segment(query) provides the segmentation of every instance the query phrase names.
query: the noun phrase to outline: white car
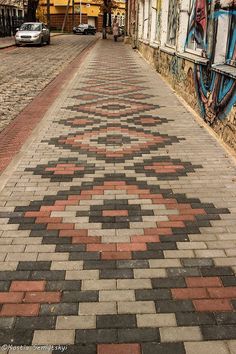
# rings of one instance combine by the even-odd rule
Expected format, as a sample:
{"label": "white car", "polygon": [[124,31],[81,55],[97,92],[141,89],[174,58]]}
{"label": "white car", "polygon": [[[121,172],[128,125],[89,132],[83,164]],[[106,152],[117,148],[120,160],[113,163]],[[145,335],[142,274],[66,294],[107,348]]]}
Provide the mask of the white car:
{"label": "white car", "polygon": [[43,23],[39,22],[29,22],[22,24],[20,28],[17,31],[15,35],[15,43],[17,47],[21,44],[34,44],[41,45],[45,44],[43,43],[50,44],[50,32],[49,30]]}

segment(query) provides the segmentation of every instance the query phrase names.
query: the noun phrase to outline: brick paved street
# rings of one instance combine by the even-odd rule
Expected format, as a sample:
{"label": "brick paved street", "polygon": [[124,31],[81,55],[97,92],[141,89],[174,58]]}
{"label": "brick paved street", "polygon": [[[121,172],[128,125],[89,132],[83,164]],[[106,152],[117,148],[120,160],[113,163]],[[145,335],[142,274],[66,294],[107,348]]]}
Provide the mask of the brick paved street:
{"label": "brick paved street", "polygon": [[12,48],[5,51],[0,51],[0,131],[2,131],[32,99],[56,77],[70,61],[74,59],[87,45],[96,39],[92,36],[86,36],[64,35],[62,36],[52,37],[52,41],[50,46],[39,47],[35,46],[26,46],[19,48]]}
{"label": "brick paved street", "polygon": [[[88,55],[73,80],[62,92],[43,121],[39,133],[24,152],[18,164],[9,174],[9,179],[0,194],[0,329],[0,344],[27,345],[29,350],[17,351],[4,346],[5,353],[35,353],[35,345],[57,345],[66,346],[64,353],[71,354],[236,354],[236,165],[219,143],[202,128],[150,66],[136,53],[122,43],[100,40]],[[61,353],[62,349],[48,347],[47,353]]]}

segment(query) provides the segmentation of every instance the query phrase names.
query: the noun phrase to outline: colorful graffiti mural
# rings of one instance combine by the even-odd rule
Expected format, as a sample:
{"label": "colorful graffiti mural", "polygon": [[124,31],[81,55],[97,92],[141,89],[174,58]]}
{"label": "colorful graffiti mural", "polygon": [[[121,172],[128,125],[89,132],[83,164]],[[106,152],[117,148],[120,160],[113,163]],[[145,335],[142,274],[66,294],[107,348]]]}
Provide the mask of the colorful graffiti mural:
{"label": "colorful graffiti mural", "polygon": [[[195,78],[196,86],[201,112],[206,122],[211,125],[218,119],[222,119],[226,117],[232,107],[232,106],[236,104],[236,96],[235,92],[236,88],[236,81],[232,79],[225,75],[215,72],[208,73],[201,65],[196,65],[195,70]],[[208,77],[210,74],[210,80]]]}
{"label": "colorful graffiti mural", "polygon": [[207,37],[207,28],[208,12],[209,2],[206,0],[192,0],[190,6],[190,13],[189,20],[188,33],[186,42],[186,46],[189,48],[194,49],[199,48],[205,50],[207,45],[206,41]]}
{"label": "colorful graffiti mural", "polygon": [[[209,65],[205,67],[199,64],[195,66],[195,80],[197,93],[202,115],[207,123],[211,125],[215,123],[216,120],[225,118],[231,109],[236,103],[236,80],[222,73],[217,72],[211,67],[217,54],[215,51],[218,42],[224,48],[220,41],[222,40],[221,34],[228,34],[228,42],[222,57],[223,59],[223,63],[236,66],[236,1],[228,0],[220,0],[215,2],[214,21],[214,45],[210,54],[209,52]],[[205,45],[207,45],[207,41],[206,39]],[[197,16],[196,11],[194,16]]]}

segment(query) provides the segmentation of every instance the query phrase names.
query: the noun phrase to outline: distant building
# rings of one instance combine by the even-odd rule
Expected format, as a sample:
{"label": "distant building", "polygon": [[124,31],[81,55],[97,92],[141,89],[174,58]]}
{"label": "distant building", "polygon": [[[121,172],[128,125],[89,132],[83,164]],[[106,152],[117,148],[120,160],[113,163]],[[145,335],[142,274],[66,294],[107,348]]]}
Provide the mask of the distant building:
{"label": "distant building", "polygon": [[24,12],[24,5],[23,0],[0,0],[0,37],[10,36],[14,34],[17,27],[23,22]]}
{"label": "distant building", "polygon": [[128,32],[132,46],[138,48],[141,53],[187,102],[192,108],[196,110],[209,125],[232,147],[236,150],[236,0],[231,0],[128,0]]}
{"label": "distant building", "polygon": [[[103,17],[101,13],[101,4],[104,2],[101,0],[82,0],[81,3],[82,20],[81,22],[86,24],[90,24],[96,27],[98,31],[102,31],[102,22]],[[51,29],[61,29],[64,18],[66,11],[67,4],[67,0],[50,0],[50,13]],[[125,25],[125,7],[126,5],[124,0],[115,1],[116,8],[113,9],[112,17],[117,15],[120,25]],[[46,7],[46,0],[40,0],[37,12],[37,15],[40,21],[47,22],[46,17],[47,8]],[[72,31],[72,0],[70,0],[70,6],[65,28],[65,31]],[[79,25],[80,21],[80,0],[74,0],[75,16],[75,25]]]}

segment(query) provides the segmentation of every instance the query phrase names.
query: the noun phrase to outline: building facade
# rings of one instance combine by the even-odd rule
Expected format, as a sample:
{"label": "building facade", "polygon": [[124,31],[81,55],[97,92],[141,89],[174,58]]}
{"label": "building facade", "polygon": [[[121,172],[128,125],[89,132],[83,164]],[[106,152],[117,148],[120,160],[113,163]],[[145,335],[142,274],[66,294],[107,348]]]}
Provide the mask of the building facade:
{"label": "building facade", "polygon": [[24,5],[23,0],[0,0],[0,37],[10,36],[15,34],[16,28],[20,26],[22,24],[24,16]]}
{"label": "building facade", "polygon": [[131,0],[129,4],[128,17],[128,33],[134,46],[138,48],[142,54],[187,102],[190,106],[196,110],[202,117],[220,136],[223,140],[236,150],[236,0]]}
{"label": "building facade", "polygon": [[[79,0],[74,0],[74,9],[75,13],[74,18],[74,25],[79,25],[80,21],[80,4],[81,6],[82,19],[81,23],[90,24],[96,27],[98,31],[102,31],[103,17],[101,13],[101,5],[104,0],[84,0],[80,2]],[[50,15],[51,29],[61,29],[66,11],[68,0],[50,0]],[[115,7],[112,12],[112,17],[117,15],[120,25],[124,25],[125,19],[125,0],[114,1]],[[47,14],[46,0],[40,0],[37,12],[38,19],[46,23],[47,19],[46,12]],[[72,31],[73,24],[72,13],[73,11],[72,6],[73,8],[72,0],[70,0],[69,10],[65,27],[65,31]]]}

